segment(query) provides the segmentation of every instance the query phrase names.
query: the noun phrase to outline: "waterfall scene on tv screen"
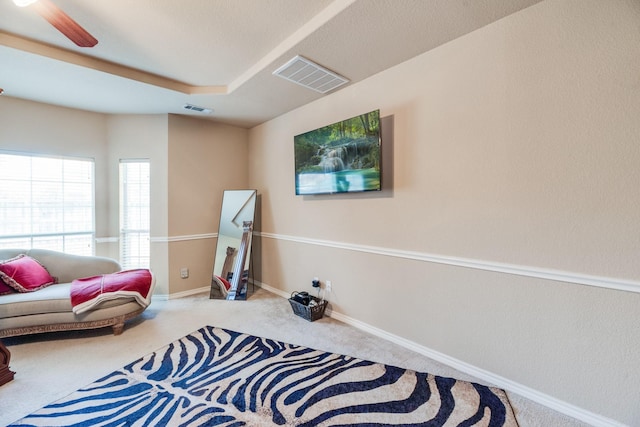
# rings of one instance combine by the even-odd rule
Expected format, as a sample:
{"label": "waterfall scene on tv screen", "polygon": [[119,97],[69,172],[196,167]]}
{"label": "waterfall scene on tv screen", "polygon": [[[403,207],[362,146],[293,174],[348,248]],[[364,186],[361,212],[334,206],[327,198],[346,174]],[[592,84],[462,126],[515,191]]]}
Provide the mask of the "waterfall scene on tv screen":
{"label": "waterfall scene on tv screen", "polygon": [[381,190],[381,147],[379,110],[375,110],[294,137],[296,195],[323,194]]}

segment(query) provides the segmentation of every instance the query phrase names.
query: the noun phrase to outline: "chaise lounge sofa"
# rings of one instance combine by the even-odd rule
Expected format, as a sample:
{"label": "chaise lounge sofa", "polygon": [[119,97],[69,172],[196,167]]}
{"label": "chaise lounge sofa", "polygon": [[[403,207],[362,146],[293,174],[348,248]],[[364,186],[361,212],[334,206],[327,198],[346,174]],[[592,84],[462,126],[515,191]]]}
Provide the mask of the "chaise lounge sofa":
{"label": "chaise lounge sofa", "polygon": [[[121,335],[126,321],[137,316],[143,312],[148,304],[144,304],[134,297],[127,295],[119,296],[100,301],[89,309],[77,314],[73,310],[71,299],[71,284],[74,279],[103,275],[107,275],[121,271],[121,267],[118,262],[110,258],[94,256],[80,256],[42,249],[23,250],[19,249],[0,249],[0,265],[6,260],[17,258],[22,254],[40,263],[54,279],[56,283],[32,290],[14,292],[4,287],[4,295],[0,295],[0,338],[46,332],[88,329],[112,326],[114,335]],[[150,302],[152,286],[148,296]]]}

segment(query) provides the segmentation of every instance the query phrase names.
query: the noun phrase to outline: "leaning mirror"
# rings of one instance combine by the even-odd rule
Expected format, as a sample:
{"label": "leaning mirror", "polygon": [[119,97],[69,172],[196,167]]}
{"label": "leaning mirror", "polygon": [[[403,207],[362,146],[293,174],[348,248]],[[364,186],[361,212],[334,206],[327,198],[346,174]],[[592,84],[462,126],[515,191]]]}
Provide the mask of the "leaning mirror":
{"label": "leaning mirror", "polygon": [[250,265],[252,236],[257,194],[256,190],[225,190],[223,196],[216,250],[212,277],[210,299],[244,300],[247,298]]}

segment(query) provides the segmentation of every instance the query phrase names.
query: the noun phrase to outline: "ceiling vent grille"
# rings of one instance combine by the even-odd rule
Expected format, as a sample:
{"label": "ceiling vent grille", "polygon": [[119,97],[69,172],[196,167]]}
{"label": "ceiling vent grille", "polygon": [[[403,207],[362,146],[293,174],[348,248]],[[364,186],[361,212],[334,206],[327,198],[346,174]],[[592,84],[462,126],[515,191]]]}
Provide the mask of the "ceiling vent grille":
{"label": "ceiling vent grille", "polygon": [[190,104],[185,104],[183,107],[184,109],[200,113],[206,114],[210,114],[214,111],[211,109],[197,106]]}
{"label": "ceiling vent grille", "polygon": [[296,56],[285,64],[273,72],[273,74],[300,85],[321,93],[326,93],[349,82],[349,80],[301,56]]}

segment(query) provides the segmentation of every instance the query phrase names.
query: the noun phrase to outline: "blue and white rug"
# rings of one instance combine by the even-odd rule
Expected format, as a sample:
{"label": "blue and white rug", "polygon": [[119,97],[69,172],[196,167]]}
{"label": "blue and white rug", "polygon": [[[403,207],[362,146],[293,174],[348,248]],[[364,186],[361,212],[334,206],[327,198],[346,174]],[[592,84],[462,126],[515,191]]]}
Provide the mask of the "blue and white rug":
{"label": "blue and white rug", "polygon": [[55,426],[314,426],[518,426],[504,391],[476,384],[376,363],[213,327],[205,327],[152,353],[44,408],[20,420],[12,425]]}

